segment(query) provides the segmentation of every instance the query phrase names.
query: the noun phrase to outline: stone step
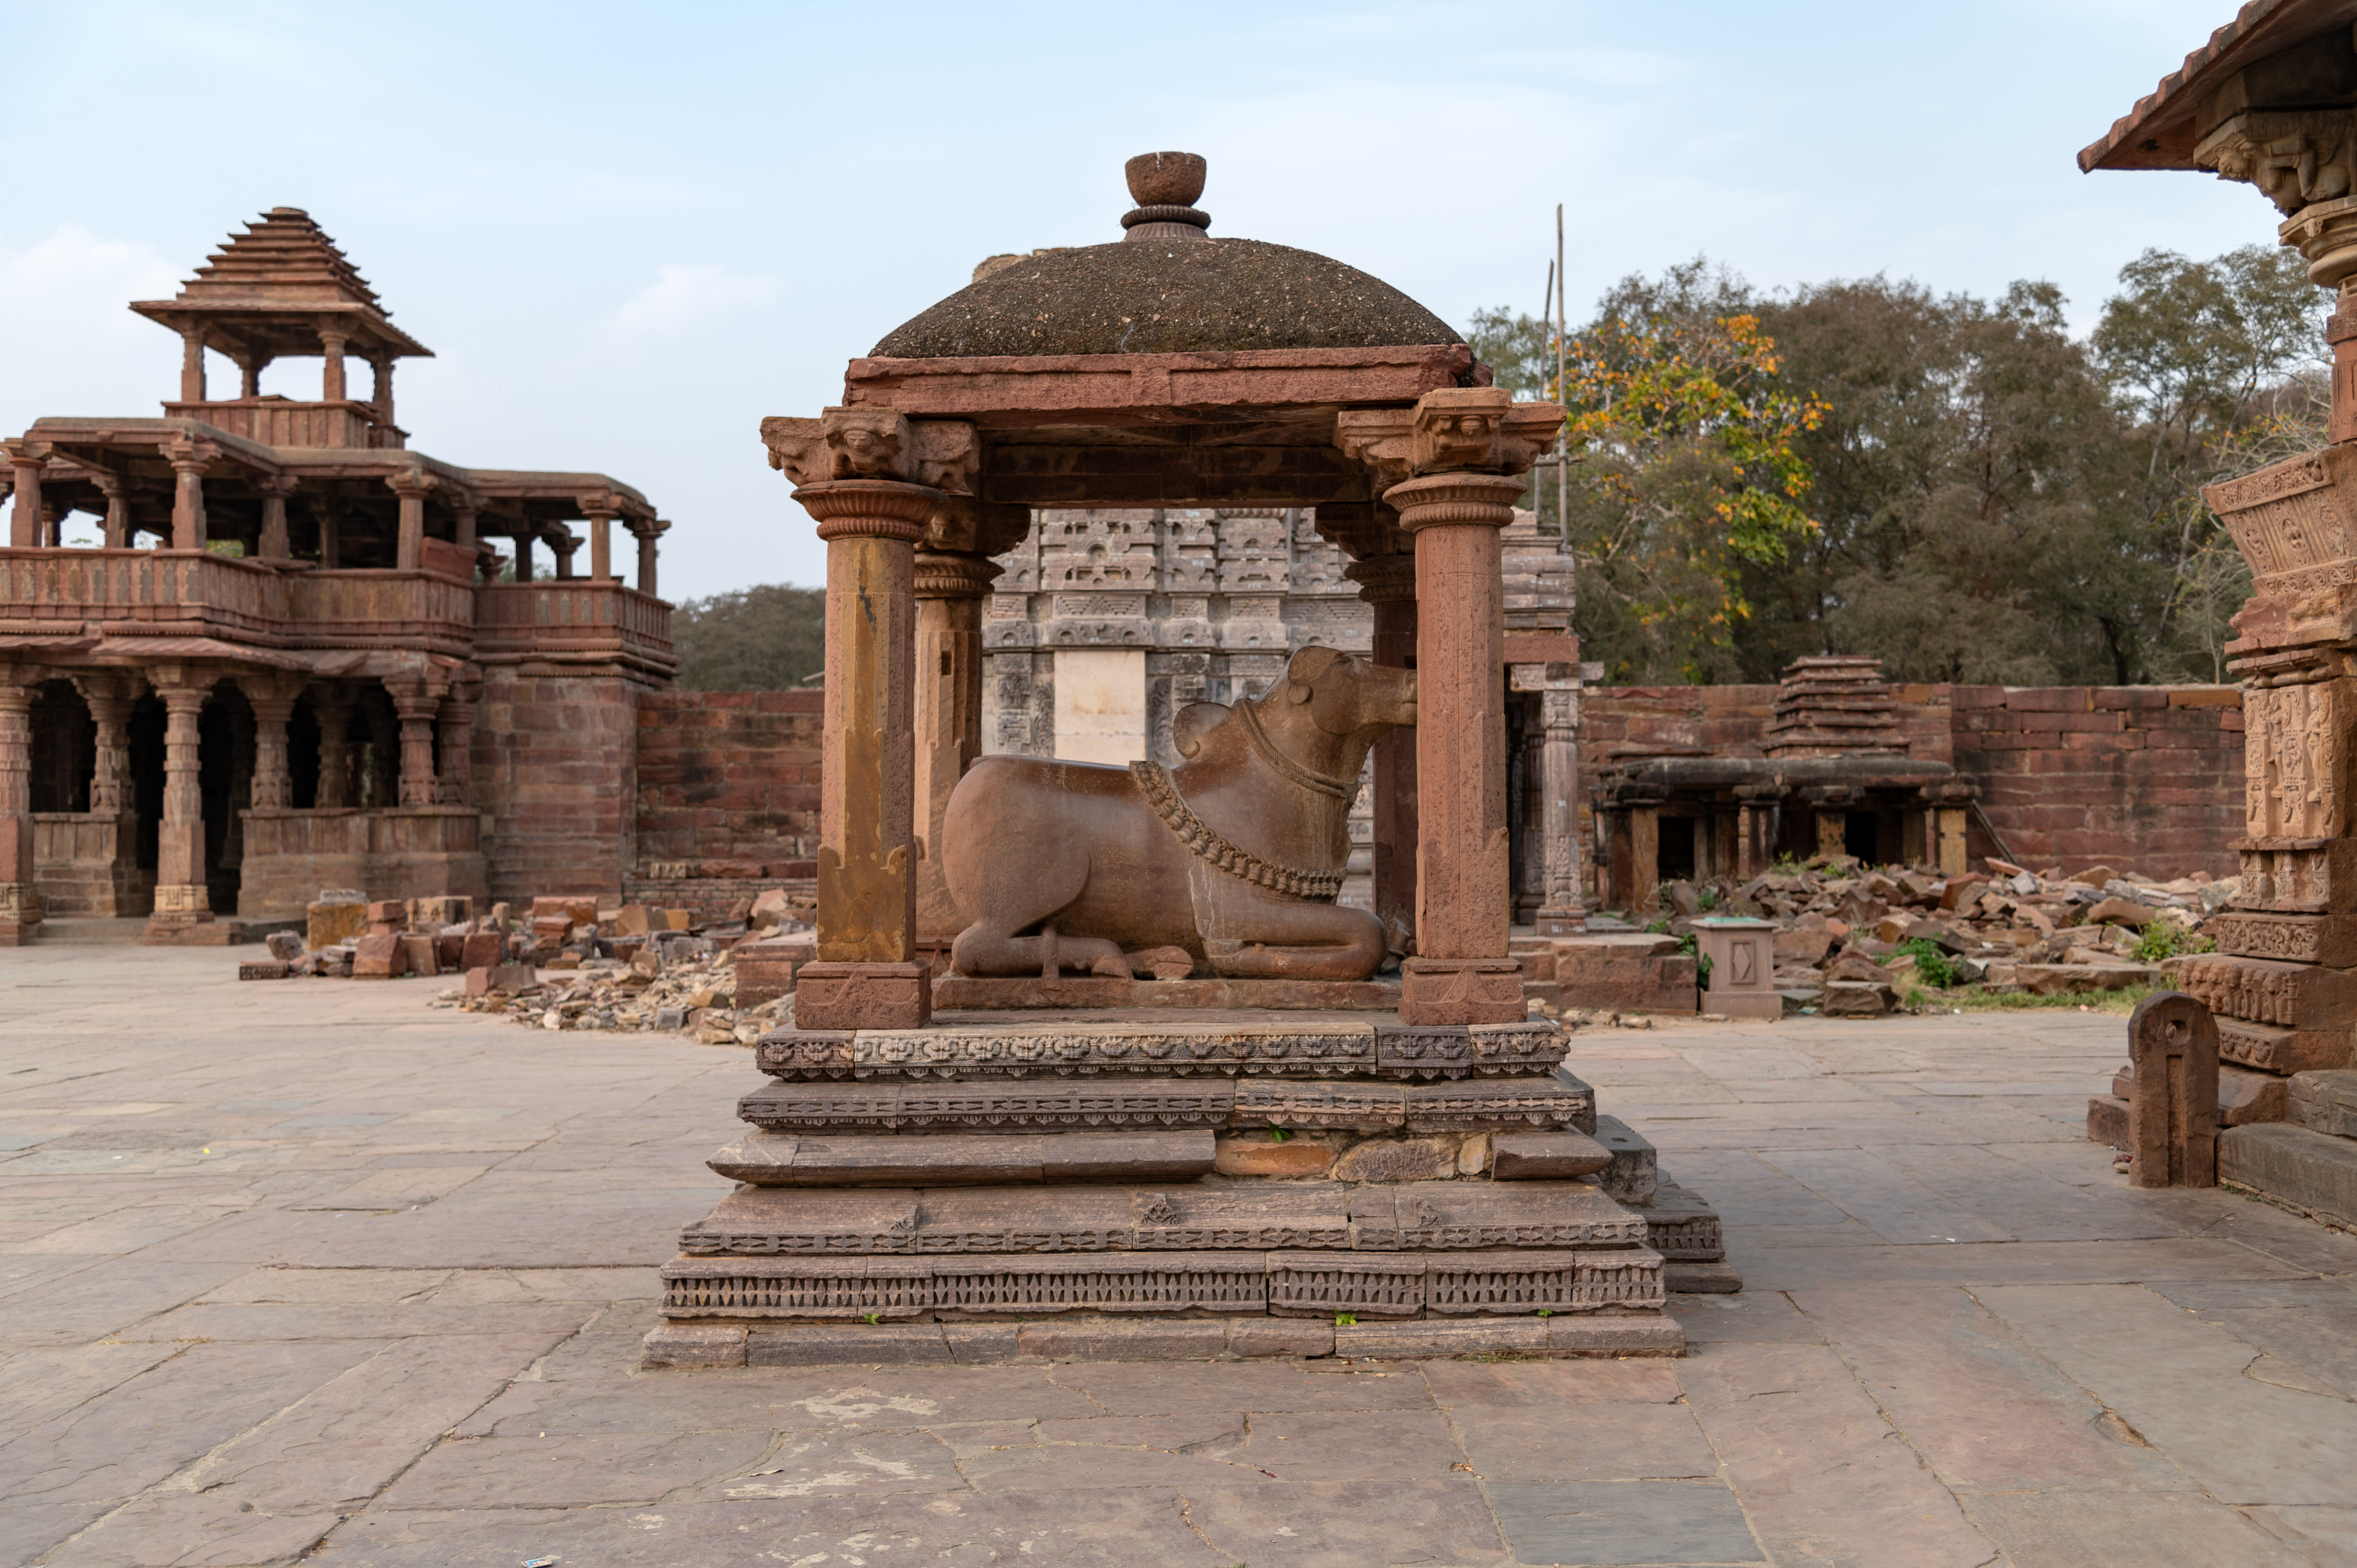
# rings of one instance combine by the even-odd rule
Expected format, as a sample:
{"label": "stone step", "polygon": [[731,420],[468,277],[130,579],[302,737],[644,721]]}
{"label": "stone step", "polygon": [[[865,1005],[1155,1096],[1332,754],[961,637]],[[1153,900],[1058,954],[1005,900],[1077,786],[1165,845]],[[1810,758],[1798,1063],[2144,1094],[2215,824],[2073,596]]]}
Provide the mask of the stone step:
{"label": "stone step", "polygon": [[1658,1191],[1658,1155],[1655,1146],[1615,1117],[1598,1115],[1593,1134],[1612,1156],[1612,1162],[1598,1176],[1601,1189],[1621,1203],[1642,1206],[1653,1202]]}
{"label": "stone step", "polygon": [[925,1079],[976,1079],[984,1077],[1267,1075],[1378,1078],[1419,1080],[1545,1073],[1562,1061],[1568,1040],[1563,1026],[1544,1020],[1497,1025],[1415,1026],[1329,1014],[1208,1021],[1187,1019],[1037,1020],[940,1023],[916,1030],[805,1031],[789,1027],[764,1035],[756,1046],[756,1065],[764,1072],[787,1080]]}
{"label": "stone step", "polygon": [[1424,1132],[1508,1132],[1570,1126],[1586,1131],[1595,1126],[1594,1092],[1577,1079],[1557,1074],[1542,1077],[1474,1079],[1427,1084],[1212,1077],[1164,1079],[1133,1077],[946,1079],[773,1080],[742,1096],[739,1117],[767,1131],[793,1133],[1119,1128],[1213,1128],[1229,1125]]}
{"label": "stone step", "polygon": [[2287,1095],[2289,1120],[2313,1131],[2341,1138],[2357,1138],[2357,1069],[2303,1072],[2290,1079]]}
{"label": "stone step", "polygon": [[662,1323],[646,1337],[643,1362],[648,1367],[689,1368],[1077,1361],[1207,1360],[1275,1357],[1383,1359],[1501,1356],[1517,1359],[1680,1355],[1684,1336],[1675,1320],[1653,1312],[1381,1321],[1341,1326],[1308,1318],[1233,1315],[1182,1317],[1082,1312],[1052,1315],[1043,1321],[823,1323],[737,1322],[701,1318]]}
{"label": "stone step", "polygon": [[2223,1131],[2217,1141],[2220,1180],[2258,1192],[2347,1224],[2357,1223],[2357,1142],[2287,1122],[2240,1126]]}
{"label": "stone step", "polygon": [[1675,1263],[1720,1263],[1725,1258],[1723,1227],[1719,1217],[1701,1196],[1681,1187],[1663,1175],[1650,1206],[1636,1210],[1648,1222],[1647,1245]]}
{"label": "stone step", "polygon": [[1150,1188],[1123,1185],[846,1188],[740,1187],[680,1235],[682,1251],[694,1256],[874,1255],[1266,1249],[1308,1249],[1369,1251],[1515,1248],[1633,1248],[1646,1244],[1650,1222],[1587,1183],[1436,1180],[1362,1186],[1320,1181],[1216,1181]]}
{"label": "stone step", "polygon": [[1492,1138],[1491,1175],[1496,1180],[1571,1179],[1602,1171],[1611,1165],[1614,1155],[1601,1143],[1577,1130],[1567,1129],[1555,1132],[1497,1134]]}
{"label": "stone step", "polygon": [[1641,1247],[1607,1250],[1527,1250],[1362,1253],[1344,1251],[1283,1251],[759,1258],[682,1258],[662,1267],[666,1319],[909,1320],[942,1314],[1030,1316],[1069,1312],[1243,1314],[1335,1319],[1340,1316],[1397,1319],[1659,1310],[1666,1302],[1661,1255]]}
{"label": "stone step", "polygon": [[817,1137],[755,1131],[719,1150],[706,1164],[729,1179],[762,1186],[801,1187],[1096,1181],[1189,1182],[1211,1172],[1216,1155],[1216,1136],[1209,1129],[1174,1132],[1063,1132],[1037,1134],[886,1133]]}

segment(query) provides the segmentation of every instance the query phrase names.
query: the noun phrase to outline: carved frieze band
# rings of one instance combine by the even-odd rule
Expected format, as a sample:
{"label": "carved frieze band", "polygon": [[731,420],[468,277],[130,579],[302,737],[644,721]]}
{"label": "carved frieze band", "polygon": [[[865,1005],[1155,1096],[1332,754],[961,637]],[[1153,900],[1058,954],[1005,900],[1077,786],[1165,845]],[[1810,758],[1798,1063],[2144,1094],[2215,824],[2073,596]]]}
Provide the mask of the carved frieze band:
{"label": "carved frieze band", "polygon": [[1382,1317],[1658,1309],[1665,1305],[1662,1254],[1640,1248],[1604,1251],[1568,1251],[1368,1255],[1282,1251],[1045,1258],[1019,1254],[939,1258],[677,1261],[663,1268],[663,1315],[670,1318],[909,1318],[934,1312],[1037,1315],[1065,1311],[1167,1313],[1187,1310],[1323,1316],[1340,1312]]}
{"label": "carved frieze band", "polygon": [[798,1080],[938,1077],[1270,1074],[1431,1079],[1544,1073],[1562,1061],[1567,1040],[1560,1026],[1544,1021],[1499,1025],[1419,1027],[1343,1024],[1257,1026],[1175,1025],[1147,1026],[1074,1024],[1044,1030],[998,1025],[900,1031],[806,1032],[786,1028],[761,1037],[756,1065],[773,1077]]}
{"label": "carved frieze band", "polygon": [[2224,953],[2296,962],[2320,963],[2340,967],[2357,965],[2357,919],[2342,916],[2277,915],[2232,910],[2214,916],[2208,928]]}

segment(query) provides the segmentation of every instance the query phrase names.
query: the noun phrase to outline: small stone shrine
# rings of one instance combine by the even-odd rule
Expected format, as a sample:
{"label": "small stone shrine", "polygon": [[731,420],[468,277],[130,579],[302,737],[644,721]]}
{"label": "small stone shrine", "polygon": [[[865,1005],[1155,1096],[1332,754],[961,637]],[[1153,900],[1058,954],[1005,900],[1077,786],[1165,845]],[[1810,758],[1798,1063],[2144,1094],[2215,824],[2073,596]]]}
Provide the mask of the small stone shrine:
{"label": "small stone shrine", "polygon": [[[2168,1021],[2187,1048],[2137,1037],[2134,1056],[2169,1063],[2169,1084],[2143,1083],[2136,1059],[2090,1107],[2089,1135],[2131,1153],[2139,1184],[2228,1182],[2344,1222],[2357,1221],[2357,1071],[2352,1069],[2352,1026],[2357,1026],[2357,812],[2352,812],[2352,745],[2357,745],[2357,51],[2348,6],[2250,4],[2078,158],[2082,169],[2201,169],[2259,188],[2281,214],[2277,238],[2307,258],[2310,279],[2338,295],[2324,329],[2334,353],[2327,446],[2208,488],[2203,496],[2250,565],[2255,585],[2225,651],[2243,682],[2247,786],[2239,886],[2227,910],[2210,923],[2220,950],[2182,960],[2178,983],[2213,1019],[2188,1017],[2180,997]],[[2203,1122],[2183,1105],[2183,1083],[2207,1083],[2205,1056],[2217,1062],[2213,1178]],[[2172,1126],[2134,1124],[2167,1116]]]}
{"label": "small stone shrine", "polygon": [[[1124,242],[1039,253],[992,272],[896,330],[848,370],[844,402],[819,418],[765,420],[764,439],[829,545],[827,671],[816,960],[798,972],[795,1027],[765,1036],[739,1113],[750,1130],[709,1163],[741,1186],[683,1233],[646,1360],[673,1366],[1241,1355],[1677,1354],[1666,1288],[1733,1290],[1715,1216],[1564,1068],[1565,1031],[1526,1013],[1510,936],[1501,534],[1562,411],[1512,401],[1448,326],[1380,281],[1308,252],[1206,235],[1200,157],[1165,152],[1131,160]],[[1175,764],[1103,765],[979,753],[979,602],[1038,507],[1308,508],[1375,607],[1374,660],[1322,645],[1296,651],[1261,693],[1181,707],[1168,721]],[[1375,859],[1375,906],[1413,911],[1414,954],[1383,981],[1387,922],[1334,901],[1349,855],[1348,806],[1372,753],[1375,817],[1415,853]],[[955,907],[954,972],[937,980],[920,954],[917,908]]]}

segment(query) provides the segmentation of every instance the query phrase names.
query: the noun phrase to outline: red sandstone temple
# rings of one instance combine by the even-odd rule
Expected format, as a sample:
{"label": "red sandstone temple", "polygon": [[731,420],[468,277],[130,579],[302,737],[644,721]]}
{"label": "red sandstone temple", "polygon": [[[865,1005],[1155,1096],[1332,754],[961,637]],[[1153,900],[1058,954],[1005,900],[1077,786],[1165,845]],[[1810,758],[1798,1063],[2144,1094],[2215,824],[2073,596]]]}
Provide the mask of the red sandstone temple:
{"label": "red sandstone temple", "polygon": [[[658,538],[669,525],[639,491],[602,474],[469,469],[410,450],[393,407],[394,362],[431,352],[397,326],[357,270],[302,209],[278,207],[230,240],[173,298],[130,306],[182,336],[181,387],[158,417],[45,417],[5,446],[16,505],[0,566],[0,940],[20,941],[47,917],[148,917],[148,940],[219,940],[228,917],[297,914],[322,886],[364,887],[374,895],[528,896],[616,859],[631,829],[628,773],[639,693],[671,682],[670,607],[656,595]],[[273,360],[317,357],[324,369],[316,401],[260,393],[260,373]],[[207,349],[239,367],[237,396],[207,397]],[[610,549],[616,521],[637,539],[634,584],[617,576]],[[350,395],[348,357],[373,367],[370,396]],[[587,575],[576,575],[574,520],[587,522]],[[545,545],[554,575],[537,571],[534,544]]]}

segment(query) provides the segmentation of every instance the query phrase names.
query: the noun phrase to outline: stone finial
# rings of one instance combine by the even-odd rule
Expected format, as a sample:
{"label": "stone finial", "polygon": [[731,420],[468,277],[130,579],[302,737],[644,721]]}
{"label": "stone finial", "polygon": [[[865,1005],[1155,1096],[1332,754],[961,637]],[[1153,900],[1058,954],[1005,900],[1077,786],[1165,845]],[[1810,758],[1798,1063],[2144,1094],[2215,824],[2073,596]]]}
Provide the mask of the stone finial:
{"label": "stone finial", "polygon": [[1166,151],[1139,155],[1125,164],[1128,189],[1138,205],[1122,218],[1125,241],[1160,242],[1202,239],[1211,220],[1209,214],[1190,205],[1202,195],[1208,162],[1199,154]]}

